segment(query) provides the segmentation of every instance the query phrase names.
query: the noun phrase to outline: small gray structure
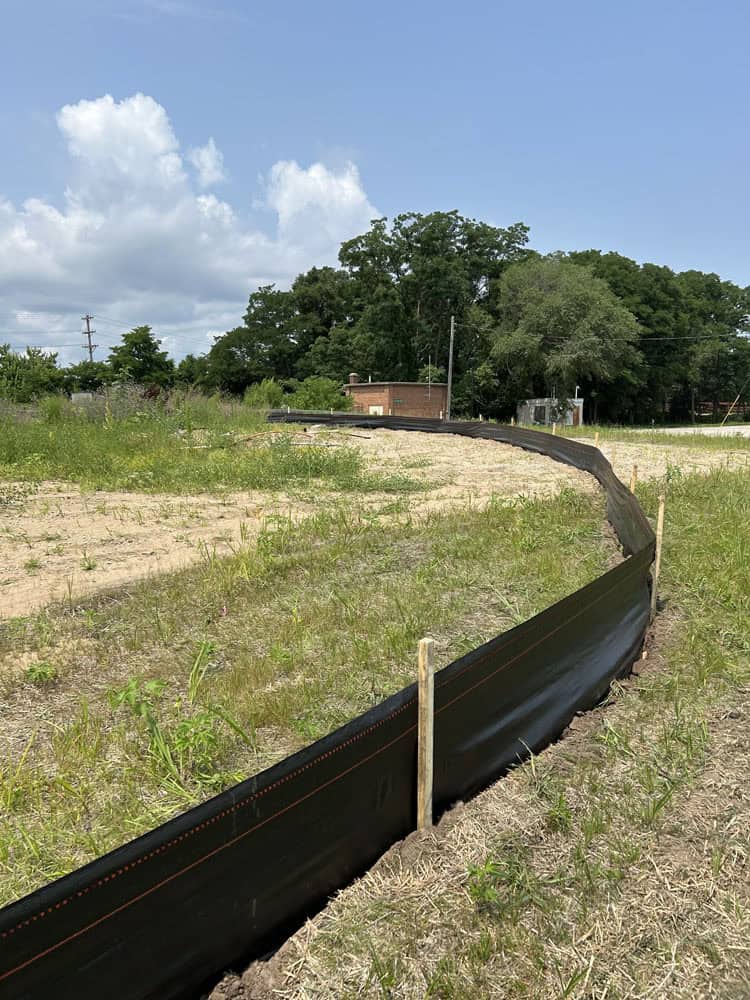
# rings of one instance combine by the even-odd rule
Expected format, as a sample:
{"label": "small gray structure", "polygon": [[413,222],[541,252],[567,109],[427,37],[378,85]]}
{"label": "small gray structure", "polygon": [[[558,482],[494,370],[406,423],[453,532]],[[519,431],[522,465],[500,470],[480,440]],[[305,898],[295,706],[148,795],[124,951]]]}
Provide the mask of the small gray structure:
{"label": "small gray structure", "polygon": [[519,425],[548,426],[554,423],[570,426],[578,426],[583,425],[583,399],[579,397],[568,399],[561,399],[550,397],[528,399],[518,404],[516,418]]}

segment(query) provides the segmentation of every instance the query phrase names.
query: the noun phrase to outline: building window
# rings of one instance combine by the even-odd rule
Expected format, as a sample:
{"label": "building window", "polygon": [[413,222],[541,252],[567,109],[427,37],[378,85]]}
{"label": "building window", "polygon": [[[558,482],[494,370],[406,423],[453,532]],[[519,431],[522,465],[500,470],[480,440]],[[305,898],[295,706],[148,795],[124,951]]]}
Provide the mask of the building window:
{"label": "building window", "polygon": [[546,424],[546,405],[534,405],[534,411],[533,422],[536,424]]}
{"label": "building window", "polygon": [[384,411],[383,405],[372,405],[372,403],[369,407],[369,415],[383,416],[383,409]]}

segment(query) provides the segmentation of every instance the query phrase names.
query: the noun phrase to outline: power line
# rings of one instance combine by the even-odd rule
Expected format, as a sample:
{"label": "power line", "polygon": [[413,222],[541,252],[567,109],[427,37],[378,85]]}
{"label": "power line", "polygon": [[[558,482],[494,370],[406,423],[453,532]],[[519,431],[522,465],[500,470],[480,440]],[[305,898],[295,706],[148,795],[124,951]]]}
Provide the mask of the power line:
{"label": "power line", "polygon": [[129,330],[134,328],[139,324],[134,324],[127,322],[110,318],[99,313],[97,316],[98,320],[107,324],[121,328],[124,327]]}

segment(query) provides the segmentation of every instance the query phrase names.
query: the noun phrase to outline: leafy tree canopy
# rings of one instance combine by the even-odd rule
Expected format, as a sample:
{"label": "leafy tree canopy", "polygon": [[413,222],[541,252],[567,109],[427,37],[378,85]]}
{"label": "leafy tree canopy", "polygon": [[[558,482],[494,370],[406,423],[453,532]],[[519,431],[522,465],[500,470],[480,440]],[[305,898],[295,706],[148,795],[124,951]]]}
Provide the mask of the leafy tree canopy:
{"label": "leafy tree canopy", "polygon": [[172,383],[174,376],[174,363],[165,352],[160,350],[160,342],[153,335],[150,326],[140,326],[123,335],[121,344],[112,348],[108,360],[111,370],[117,378],[128,379],[140,384],[166,386]]}
{"label": "leafy tree canopy", "polygon": [[28,403],[44,395],[59,392],[63,385],[63,373],[56,367],[57,354],[30,347],[23,353],[13,351],[8,344],[0,345],[0,397],[19,403]]}
{"label": "leafy tree canopy", "polygon": [[653,263],[641,264],[618,253],[589,250],[543,257],[528,248],[528,228],[520,222],[501,228],[448,211],[375,219],[367,231],[341,244],[338,267],[314,267],[297,277],[287,290],[268,285],[252,290],[240,325],[217,337],[205,357],[187,356],[175,367],[147,326],[130,330],[105,362],[82,362],[60,372],[54,357],[34,350],[23,354],[0,348],[0,393],[21,402],[47,393],[93,389],[124,377],[159,387],[175,384],[248,397],[253,405],[344,406],[340,388],[351,371],[380,380],[425,380],[430,366],[435,379],[448,370],[450,316],[455,318],[453,409],[458,414],[509,418],[519,401],[532,395],[571,394],[578,385],[589,420],[636,421],[689,419],[694,400],[711,401],[717,419],[723,402],[750,391],[750,291],[712,274],[693,270],[680,273]]}

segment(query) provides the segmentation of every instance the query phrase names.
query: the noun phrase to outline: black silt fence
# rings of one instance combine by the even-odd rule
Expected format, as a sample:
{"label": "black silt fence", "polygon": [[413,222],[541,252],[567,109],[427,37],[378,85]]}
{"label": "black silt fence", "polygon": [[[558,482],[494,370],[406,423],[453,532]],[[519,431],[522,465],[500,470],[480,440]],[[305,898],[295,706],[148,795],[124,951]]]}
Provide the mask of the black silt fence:
{"label": "black silt fence", "polygon": [[[367,869],[388,847],[414,829],[416,809],[416,688],[413,684],[320,741],[101,858],[0,910],[0,996],[5,1000],[102,1000],[176,1000],[195,996],[222,973],[274,947],[333,892]],[[643,641],[649,618],[649,573],[655,539],[641,508],[599,451],[571,440],[519,428],[410,419],[274,412],[271,420],[343,424],[467,435],[504,442],[546,455],[594,474],[606,492],[609,517],[629,557],[601,577],[527,621],[449,664],[435,675],[434,807],[436,815],[485,786],[530,751],[541,749],[559,735],[576,712],[596,704],[614,678],[629,671]]]}

